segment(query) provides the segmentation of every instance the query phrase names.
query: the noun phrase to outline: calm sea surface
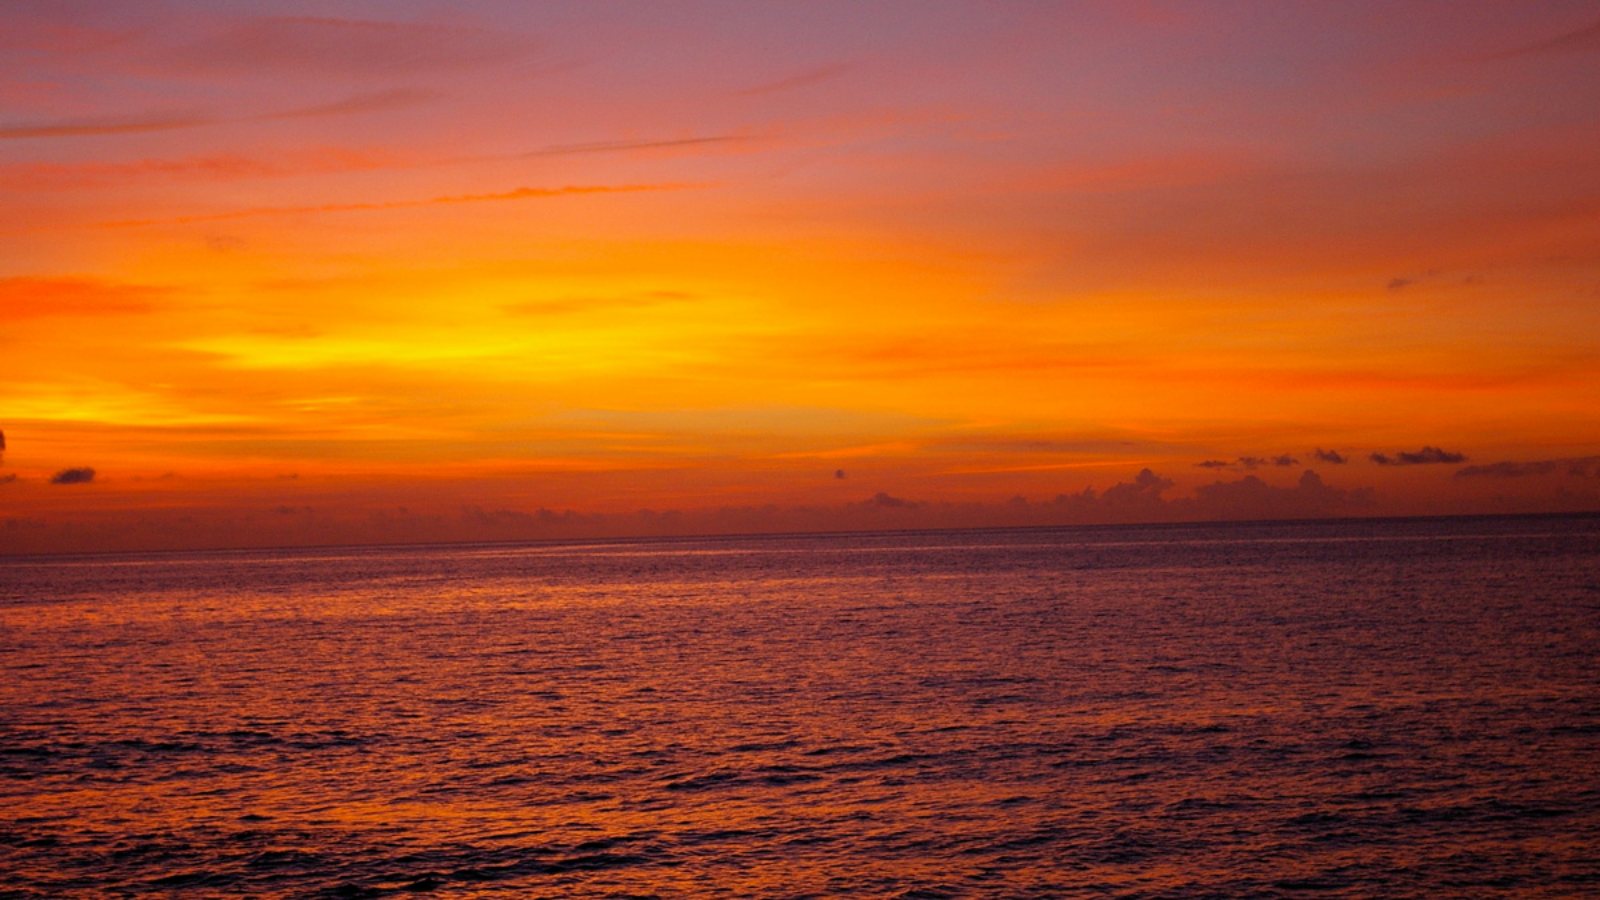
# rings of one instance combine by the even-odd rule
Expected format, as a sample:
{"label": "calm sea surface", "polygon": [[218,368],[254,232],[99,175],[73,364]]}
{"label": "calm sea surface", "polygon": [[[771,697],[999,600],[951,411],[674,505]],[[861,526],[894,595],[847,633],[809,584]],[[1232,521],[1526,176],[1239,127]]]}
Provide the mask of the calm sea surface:
{"label": "calm sea surface", "polygon": [[600,897],[1527,898],[1600,896],[1600,518],[1235,525],[0,559],[0,897]]}

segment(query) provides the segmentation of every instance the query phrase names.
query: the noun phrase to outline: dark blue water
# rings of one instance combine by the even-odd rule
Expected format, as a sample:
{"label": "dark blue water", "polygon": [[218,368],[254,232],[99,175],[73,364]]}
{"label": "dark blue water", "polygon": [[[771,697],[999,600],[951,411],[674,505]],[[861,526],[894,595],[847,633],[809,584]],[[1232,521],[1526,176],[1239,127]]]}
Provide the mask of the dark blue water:
{"label": "dark blue water", "polygon": [[1580,897],[1600,892],[1600,518],[1515,518],[1408,522],[1319,523],[0,559],[0,897],[482,897]]}

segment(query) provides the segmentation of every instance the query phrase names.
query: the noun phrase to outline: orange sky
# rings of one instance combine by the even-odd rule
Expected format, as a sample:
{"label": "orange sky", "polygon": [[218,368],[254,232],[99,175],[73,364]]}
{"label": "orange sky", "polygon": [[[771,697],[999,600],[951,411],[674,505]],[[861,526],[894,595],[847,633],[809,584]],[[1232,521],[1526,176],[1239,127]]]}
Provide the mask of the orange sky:
{"label": "orange sky", "polygon": [[0,552],[681,532],[1600,509],[1600,8],[1592,2],[920,2],[912,3],[9,3],[0,9],[0,433]]}

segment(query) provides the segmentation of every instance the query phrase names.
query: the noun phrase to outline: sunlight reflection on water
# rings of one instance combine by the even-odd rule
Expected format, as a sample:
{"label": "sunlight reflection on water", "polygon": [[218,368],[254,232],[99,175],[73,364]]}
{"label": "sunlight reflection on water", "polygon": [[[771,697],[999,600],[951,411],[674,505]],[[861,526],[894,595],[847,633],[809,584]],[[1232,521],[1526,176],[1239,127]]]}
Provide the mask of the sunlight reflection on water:
{"label": "sunlight reflection on water", "polygon": [[416,891],[476,895],[1013,897],[1574,896],[1600,883],[1600,692],[1600,520],[1579,518],[1208,526],[18,559],[0,560],[0,801],[0,867],[9,895],[359,896]]}

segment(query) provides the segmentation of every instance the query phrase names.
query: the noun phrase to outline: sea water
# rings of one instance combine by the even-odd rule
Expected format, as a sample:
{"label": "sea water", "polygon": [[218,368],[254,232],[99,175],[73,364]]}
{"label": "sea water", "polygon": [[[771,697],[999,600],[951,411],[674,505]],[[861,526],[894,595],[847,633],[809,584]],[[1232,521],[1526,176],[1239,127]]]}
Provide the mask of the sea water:
{"label": "sea water", "polygon": [[1535,898],[1600,896],[1600,517],[1516,518],[873,534],[0,559],[0,897],[590,897]]}

